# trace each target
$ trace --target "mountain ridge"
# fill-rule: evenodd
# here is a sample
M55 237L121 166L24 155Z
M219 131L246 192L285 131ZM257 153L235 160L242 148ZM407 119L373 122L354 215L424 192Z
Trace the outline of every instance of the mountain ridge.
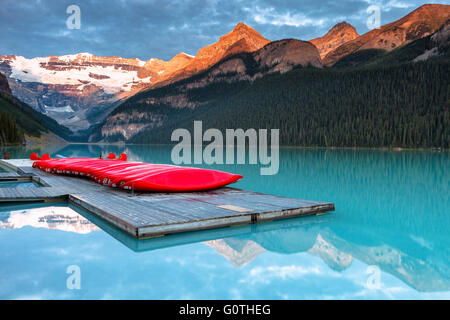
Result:
M363 68L351 65L344 68L321 68L319 52L313 43L290 39L275 41L252 53L241 53L226 58L207 70L188 78L163 87L146 90L129 99L114 110L91 137L92 141L127 141L133 143L170 143L170 133L177 128L191 129L193 120L202 120L204 128L266 128L273 127L280 128L280 143L286 145L337 147L343 146L392 147L448 147L448 120L445 99L445 85L448 81L448 50L444 45L448 38L448 29L444 24L438 31L378 57L382 59L377 65ZM423 62L415 62L416 58L436 46L440 48L435 56L429 54ZM298 61L289 58L306 57L307 44L316 60ZM289 55L296 50L284 50L291 45L300 49L297 54ZM348 135L357 129L358 134Z
M337 62L338 60L351 53L362 50L371 49L379 49L387 51L391 51L413 41L424 37L438 30L450 16L450 5L432 4L425 4L409 13L405 16L395 21L372 30L356 38L345 43L326 54L323 60L324 64L330 66Z

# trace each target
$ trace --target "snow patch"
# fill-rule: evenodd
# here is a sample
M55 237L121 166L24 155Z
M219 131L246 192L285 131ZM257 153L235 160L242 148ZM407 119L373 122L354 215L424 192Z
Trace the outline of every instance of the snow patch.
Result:
M81 120L78 116L74 116L68 119L65 119L62 121L61 122L63 125L70 124L74 123L80 120Z
M81 60L89 61L94 56L90 53L85 52L87 53L82 53L67 55L59 56L58 59L59 60L66 62L70 62L74 60L84 58Z
M45 105L44 105L46 112L56 112L63 113L63 112L68 113L72 113L76 112L70 107L72 106L68 105L64 107L52 107Z
M195 56L188 54L184 52L180 52L183 54L191 58L195 58Z
M121 68L116 68L112 65L108 66L95 65L72 68L68 70L48 70L40 64L48 65L49 57L43 58L38 58L28 59L18 55L15 60L12 60L10 64L11 68L10 78L25 82L37 82L46 84L65 85L77 85L79 89L83 89L80 85L80 81L84 81L87 84L91 84L101 88L108 92L115 93L122 91L131 91L133 85L141 83L150 83L150 77L144 78L139 78L136 71L128 71ZM88 53L82 53L82 54L62 56L58 58L63 61L69 62L78 57L83 57L89 60L92 55ZM90 78L91 73L107 76L109 78L101 79Z

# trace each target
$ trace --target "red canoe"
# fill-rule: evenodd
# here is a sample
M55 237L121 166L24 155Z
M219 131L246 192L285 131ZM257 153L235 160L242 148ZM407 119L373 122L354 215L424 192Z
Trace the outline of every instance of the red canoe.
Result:
M33 166L47 172L52 173L90 177L97 182L114 187L121 187L128 190L143 191L166 192L183 192L209 190L221 187L237 181L243 176L220 171L206 169L185 167L163 164L130 163L125 161L126 155L122 154L120 159L106 159L84 158L71 158L40 160L34 161Z
M174 192L202 191L205 190L215 189L235 182L242 178L243 176L220 171L206 169L182 167L178 167L167 170L160 170L138 179L134 179L123 185L124 189L140 191Z
M111 165L105 168L97 170L97 171L90 177L96 181L108 176L117 172L119 172L123 170L132 168L137 166L140 164L134 163L129 163L125 162L123 163L122 163Z
M99 182L97 183L109 184L104 182L105 179L109 180L114 179L120 175L123 174L131 174L140 169L147 167L147 164L137 163L128 163L128 166L124 167L120 166L102 170L99 172L93 177L94 181Z
M168 165L158 165L154 164L150 165L148 163L145 167L137 169L138 170L127 171L115 174L107 184L113 187L121 187L128 182L144 177L150 174L167 170L173 170L174 167L177 168L176 166Z

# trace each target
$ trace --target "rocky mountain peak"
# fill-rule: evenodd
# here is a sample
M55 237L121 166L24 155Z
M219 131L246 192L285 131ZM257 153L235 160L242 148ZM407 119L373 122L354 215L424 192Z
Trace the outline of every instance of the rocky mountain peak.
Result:
M231 53L228 51L233 45L240 41L241 45L239 50L233 49L233 54L239 52L252 52L261 48L271 41L262 36L256 31L244 23L238 23L232 31L220 37L218 42L206 47L200 49L195 60L203 66L206 65L211 66Z
M346 22L344 21L339 23L334 26L322 37L318 37L309 41L316 46L318 50L321 57L322 58L326 56L326 54L335 49L341 45L358 37L359 35L354 27Z
M246 24L242 22L239 22L233 29L232 31L220 37L220 40L229 38L234 37L239 37L237 38L246 37L256 37L262 39L264 39L258 32Z
M253 29L244 23L243 22L239 22L234 28L233 31L245 30L249 29L253 30Z
M182 61L190 61L196 57L187 54L183 52L180 52L171 59L168 63L172 63Z
M345 21L343 21L336 24L336 25L331 28L327 34L334 34L338 32L347 31L355 34L358 35L355 28L350 24Z

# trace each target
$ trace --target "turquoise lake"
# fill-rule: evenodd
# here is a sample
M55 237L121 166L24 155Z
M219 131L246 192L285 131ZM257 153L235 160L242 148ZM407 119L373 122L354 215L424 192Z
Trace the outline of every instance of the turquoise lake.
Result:
M279 174L261 177L259 165L225 165L201 166L243 174L245 179L231 186L265 193L335 203L336 210L324 215L289 219L247 226L226 228L140 240L133 239L106 223L65 203L0 205L0 299L450 299L450 153L446 151L315 149L281 148ZM0 149L9 151L12 158L25 158L32 152L66 156L97 156L110 152L127 153L130 160L157 163L171 163L171 146L148 146L86 145L80 144L60 147L20 148ZM68 289L69 266L79 266L80 289Z

